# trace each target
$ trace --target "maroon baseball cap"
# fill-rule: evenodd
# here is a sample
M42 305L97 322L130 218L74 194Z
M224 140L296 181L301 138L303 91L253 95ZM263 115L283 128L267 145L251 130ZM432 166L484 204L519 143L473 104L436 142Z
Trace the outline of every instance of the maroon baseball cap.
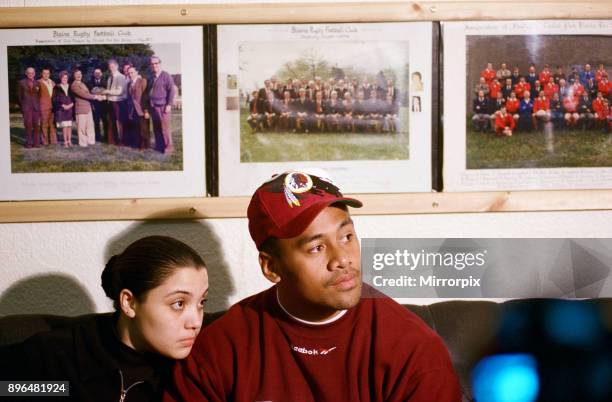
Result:
M298 171L290 171L275 176L270 180L261 185L255 192L248 207L247 214L249 222L249 232L259 251L266 240L271 237L280 238L290 238L300 235L324 208L335 203L341 203L358 208L363 204L357 199L344 197L332 181L328 178Z

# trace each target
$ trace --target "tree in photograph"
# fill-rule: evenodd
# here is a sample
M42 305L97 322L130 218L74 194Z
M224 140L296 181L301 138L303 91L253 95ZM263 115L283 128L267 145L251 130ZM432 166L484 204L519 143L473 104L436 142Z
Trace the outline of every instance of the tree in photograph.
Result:
M321 79L326 80L332 76L332 68L327 61L315 52L312 50L307 52L301 57L293 61L287 62L280 68L276 74L281 81L286 81L287 79L300 78L311 80L314 80L317 76L323 78Z

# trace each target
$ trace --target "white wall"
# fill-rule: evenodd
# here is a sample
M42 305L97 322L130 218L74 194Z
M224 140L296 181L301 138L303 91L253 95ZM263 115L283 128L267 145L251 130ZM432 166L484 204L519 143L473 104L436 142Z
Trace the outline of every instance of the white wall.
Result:
M135 239L152 234L163 234L173 236L190 244L203 255L209 267L211 286L209 311L220 310L235 302L269 286L259 271L256 251L249 236L246 219L213 219L197 221L149 222L119 221L97 222L0 224L0 315L41 312L72 315L95 311L110 311L111 305L100 287L100 274L108 258L121 250ZM612 211L588 212L447 214L435 215L373 216L354 217L360 237L394 237L398 238L429 237L433 238L472 237L538 237L549 238L612 237Z

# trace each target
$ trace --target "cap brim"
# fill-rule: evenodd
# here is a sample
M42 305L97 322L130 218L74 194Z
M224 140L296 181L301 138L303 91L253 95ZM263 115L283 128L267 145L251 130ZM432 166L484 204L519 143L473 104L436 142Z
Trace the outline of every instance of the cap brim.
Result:
M330 205L334 203L340 203L356 208L360 208L364 205L363 204L362 202L356 199L347 197L342 197L337 199L330 203Z

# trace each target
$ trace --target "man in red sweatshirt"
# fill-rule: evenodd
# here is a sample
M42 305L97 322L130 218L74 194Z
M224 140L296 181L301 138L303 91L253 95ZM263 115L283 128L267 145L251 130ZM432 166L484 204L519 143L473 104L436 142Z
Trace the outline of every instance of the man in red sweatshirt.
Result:
M362 285L361 274L360 245L347 206L361 207L361 201L344 197L329 178L295 171L278 175L258 188L252 198L247 211L250 233L259 252L259 262L263 275L275 285L240 302L202 331L189 357L177 363L174 372L174 387L168 391L164 401L231 401L354 402L361 401L460 402L461 396L458 381L443 341L419 318L402 306L366 285Z

